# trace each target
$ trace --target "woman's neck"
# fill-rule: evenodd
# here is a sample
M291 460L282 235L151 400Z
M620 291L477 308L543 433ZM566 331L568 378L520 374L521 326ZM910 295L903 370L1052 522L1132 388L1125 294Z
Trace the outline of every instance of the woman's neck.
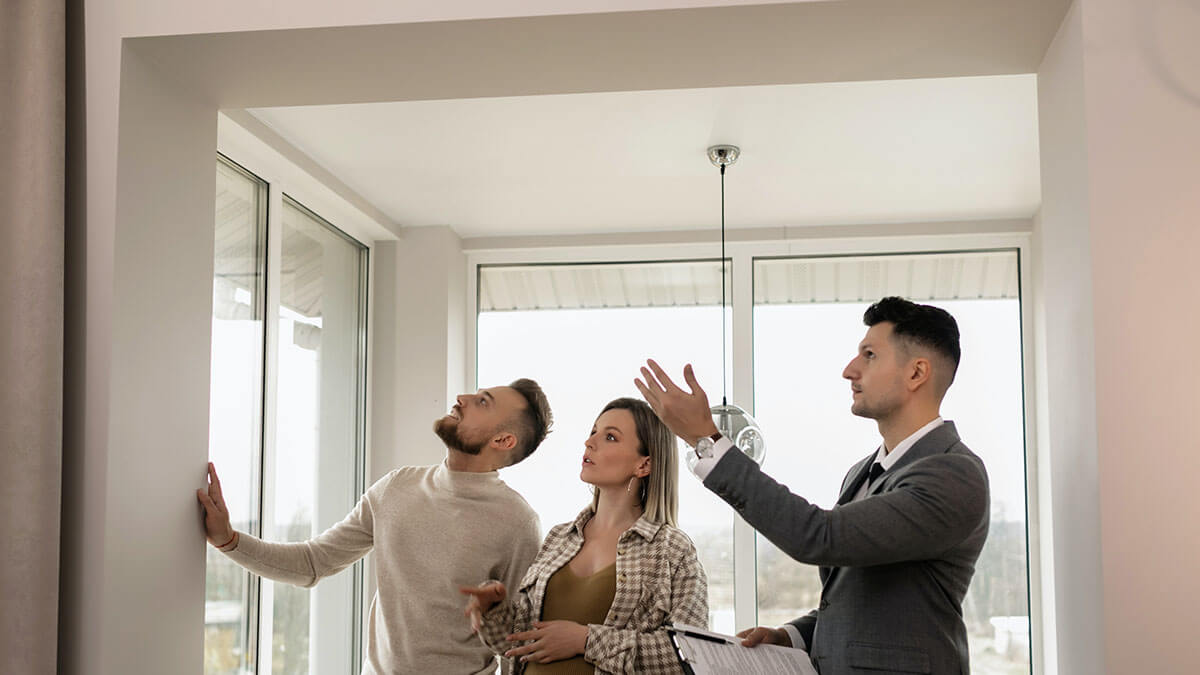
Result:
M628 491L623 487L611 487L603 488L597 487L598 497L596 511L592 519L596 526L606 529L615 529L622 531L629 529L642 515L643 509L634 492Z

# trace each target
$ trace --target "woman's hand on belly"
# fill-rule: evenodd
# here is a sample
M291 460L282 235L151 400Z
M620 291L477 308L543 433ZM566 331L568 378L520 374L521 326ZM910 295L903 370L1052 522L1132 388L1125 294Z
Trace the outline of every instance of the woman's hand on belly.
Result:
M517 657L524 662L547 663L573 657L584 653L588 634L588 626L570 621L557 620L544 622L533 622L534 629L509 635L507 639L511 642L520 642L533 641L527 645L511 649L505 653L505 657Z

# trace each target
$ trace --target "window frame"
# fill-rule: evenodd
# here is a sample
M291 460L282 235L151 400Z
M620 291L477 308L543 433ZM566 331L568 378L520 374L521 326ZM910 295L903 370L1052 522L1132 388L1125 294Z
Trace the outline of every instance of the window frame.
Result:
M354 426L355 431L352 500L346 507L346 514L355 507L357 498L366 491L367 441L368 420L367 355L370 309L369 283L373 249L311 209L293 195L293 185L270 183L271 206L279 216L268 231L276 236L268 238L268 269L282 270L282 218L286 207L290 207L310 218L318 225L356 248L359 260L356 297L361 310L357 326L355 389L357 395ZM276 450L279 359L279 315L282 275L268 275L266 338L270 352L267 360L265 392L270 393L270 424L264 423L264 436L269 429L271 445L263 447ZM363 618L368 601L365 597L366 558L356 561L351 567L351 615L357 619L351 625L351 660L349 674L361 672L363 656ZM260 651L257 672L272 672L270 667L273 613L273 592L266 602L261 600L258 608L260 640L267 648ZM269 473L264 451L261 494L263 514L270 513L270 521L264 516L261 522L274 522L273 506L275 502L274 481L278 452L271 453ZM339 627L332 625L315 632L318 637L335 635ZM272 239L277 243L274 247L269 246ZM310 664L310 673L315 664Z
M249 481L249 534L262 537L263 468L266 451L266 422L267 380L266 357L269 343L266 324L270 304L268 290L270 271L268 267L270 204L270 182L218 150L217 163L255 183L257 207L254 215L257 233L257 250L262 254L256 261L256 269L259 275L258 294L255 298L254 315L262 324L262 339L260 344L259 399L257 442L251 462L252 472ZM245 629L242 636L245 647L243 666L249 665L257 670L259 655L261 594L261 577L243 569L246 583Z
M267 185L261 207L266 213L261 228L266 239L264 274L262 401L258 475L252 478L257 491L250 506L257 514L253 535L263 536L263 523L273 522L274 493L272 484L276 466L276 434L278 397L280 265L282 257L282 220L284 200L310 215L334 233L361 248L357 297L361 310L357 337L355 446L353 474L355 498L364 493L370 469L373 345L375 306L371 285L376 277L376 242L396 239L377 215L363 211L356 202L315 177L309 168L297 165L287 154L243 126L249 122L220 114L218 118L218 157ZM374 585L371 580L371 563L369 555L352 566L352 634L348 672L357 673L362 669L366 617ZM256 673L271 673L271 627L273 604L273 584L264 584L252 573L252 598L254 663L248 665ZM347 503L347 513L355 506Z
M753 277L755 260L762 258L951 253L1004 249L1017 251L1024 424L1028 576L1032 672L1042 672L1047 642L1053 645L1052 622L1044 621L1044 610L1053 611L1052 547L1049 537L1051 521L1046 481L1039 481L1047 460L1038 451L1037 397L1038 389L1033 361L1035 337L1034 311L1037 301L1033 281L1032 223L1028 221L994 221L998 231L988 231L976 223L838 228L805 228L747 232L736 241L725 243L733 291L729 303L732 321L732 375L729 385L732 400L754 415L753 324ZM478 312L480 266L517 265L676 262L720 257L709 232L625 234L619 240L601 235L513 238L510 245L502 238L463 241L466 260L466 384L475 383L478 370ZM734 563L735 623L739 628L757 625L757 563L755 531L736 514L734 518ZM637 365L630 363L631 377Z

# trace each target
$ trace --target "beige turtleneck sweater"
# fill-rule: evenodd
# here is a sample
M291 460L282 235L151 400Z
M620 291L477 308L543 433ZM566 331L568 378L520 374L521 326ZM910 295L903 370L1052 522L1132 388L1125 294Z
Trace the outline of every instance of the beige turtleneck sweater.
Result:
M224 551L235 563L266 578L306 587L351 565L374 547L377 591L371 602L363 675L390 675L396 673L492 673L496 664L492 653L471 631L470 621L463 616L465 601L457 587L477 584L482 579L499 579L514 589L540 548L540 527L537 516L525 500L501 480L497 472L480 473L451 471L443 465L397 468L372 485L347 517L314 539L299 543L270 543L241 532L233 550Z

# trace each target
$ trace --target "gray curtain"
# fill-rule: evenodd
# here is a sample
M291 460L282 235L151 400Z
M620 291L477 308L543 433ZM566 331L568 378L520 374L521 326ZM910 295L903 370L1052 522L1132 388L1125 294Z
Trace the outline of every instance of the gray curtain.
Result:
M65 6L63 0L0 0L0 355L0 673L53 673L56 668L62 454L65 122Z

